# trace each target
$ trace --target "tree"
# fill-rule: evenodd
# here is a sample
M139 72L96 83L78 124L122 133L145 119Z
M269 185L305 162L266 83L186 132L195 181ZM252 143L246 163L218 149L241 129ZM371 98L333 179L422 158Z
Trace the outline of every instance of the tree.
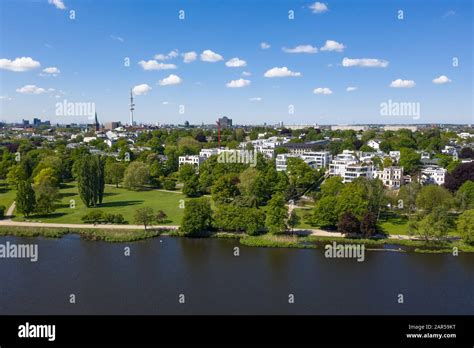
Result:
M364 237L369 238L373 236L377 233L377 219L376 215L372 212L369 211L363 215L360 225L360 230L364 235Z
M95 224L99 223L105 219L105 215L103 211L99 210L93 210L86 214L87 215L82 216L81 220L87 223L91 223Z
M416 234L423 238L425 241L429 241L433 239L439 240L446 237L448 233L449 225L447 214L445 210L441 207L436 207L428 214L423 217L418 221L412 221L410 224L410 228L409 232L412 234Z
M467 210L460 215L457 222L457 230L458 232L461 236L464 242L470 244L474 244L474 209L469 209L471 210Z
M16 195L16 207L17 211L27 217L35 211L36 205L36 200L35 193L33 189L30 181L22 181L18 183L18 187Z
M445 178L445 182L444 186L449 190L453 192L457 191L464 183L469 180L474 181L474 161L472 162L459 164L452 172L448 172Z
M436 185L427 185L422 187L417 197L416 202L418 209L422 209L426 213L430 213L437 207L441 207L445 210L448 210L452 205L453 201L451 193L443 187Z
M400 151L400 159L399 164L403 167L405 172L410 173L417 169L417 168L420 163L420 161L421 155L419 154L414 150L410 148L401 148Z
M25 181L29 178L28 177L27 174L22 166L18 164L11 166L6 176L7 183L12 186L16 188L18 188L20 182Z
M85 155L77 161L75 171L78 183L78 189L81 199L87 207L96 206L102 203L105 186L105 172L104 174L105 161L99 156Z
M145 185L149 183L150 176L148 167L145 163L138 161L134 161L129 165L125 171L123 182L124 182L124 186L132 190L138 190L142 189Z
M336 210L336 206L338 201L336 196L324 196L316 202L313 215L312 222L313 224L322 228L336 228L338 221L338 216Z
M268 203L268 207L266 217L266 225L270 233L274 234L286 232L287 209L285 206L285 201L284 196L280 193L275 193L272 197Z
M187 178L183 185L182 192L184 194L188 197L196 197L200 194L199 187L199 181L198 177L194 172L191 177Z
M163 210L158 210L158 211L155 216L155 220L159 223L164 223L166 220L168 216L167 215Z
M336 196L341 192L344 187L344 185L340 176L332 176L327 179L324 182L321 186L321 193L323 197L328 196Z
M212 212L210 203L209 199L205 197L200 197L202 198L193 199L187 202L186 203L180 228L182 232L186 235L191 236L201 232L209 230L211 228L212 216Z
M402 210L409 214L416 212L416 200L419 193L421 189L421 184L414 182L402 186L399 191L397 198L401 203Z
M196 175L196 169L193 165L189 164L185 164L181 166L178 173L178 177L181 182L185 182Z
M48 214L54 212L55 208L55 204L59 197L59 192L58 188L54 185L54 181L57 179L53 176L48 176L44 175L42 176L40 175L49 169L43 169L35 178L35 183L34 188L36 199L36 211L41 214Z
M345 234L359 234L360 232L360 222L355 215L350 212L351 211L345 211L340 217L338 223L338 231Z
M147 226L152 224L155 219L155 216L152 208L150 207L143 207L137 209L134 214L134 220L136 224L140 224L144 225L145 231L147 228Z
M288 227L293 231L294 227L295 227L300 223L301 219L298 215L297 216L296 210L293 209L290 214L288 218L287 223Z
M344 212L350 212L358 218L361 218L364 213L368 210L369 206L369 202L367 198L367 193L363 185L353 182L344 185L343 189L341 191L337 197L336 212L339 218Z
M108 162L105 167L105 177L106 183L111 184L115 184L117 188L122 180L123 180L126 167L123 163L117 162Z
M464 183L458 190L455 195L455 198L456 204L462 212L463 211L469 209L473 209L474 207L474 181L469 180Z
M226 203L230 203L240 193L238 187L239 180L237 175L233 174L228 174L221 177L216 181L212 187L211 192L212 198L215 202L219 204Z

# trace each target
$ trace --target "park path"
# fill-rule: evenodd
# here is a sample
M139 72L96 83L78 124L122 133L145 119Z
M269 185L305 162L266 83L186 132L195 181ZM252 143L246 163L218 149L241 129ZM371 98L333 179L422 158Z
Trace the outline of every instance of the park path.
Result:
M6 219L0 221L0 226L28 227L45 227L68 228L75 229L73 228L96 229L108 229L135 230L140 230L144 229L144 225L119 225L97 224L98 225L90 224L77 224L55 223L28 222L15 221L11 220L16 204L14 201L9 208L6 214ZM172 230L176 230L180 227L176 225L154 225L152 226L148 226L148 229L152 228L156 228Z
M34 227L47 227L66 228L105 229L140 230L144 229L144 225L116 225L100 224L96 225L90 224L75 224L53 223L25 222L15 221L11 220L16 204L14 201L6 213L6 219L0 221L0 226ZM318 229L294 229L294 233L302 235L309 235L323 237L332 237L341 238L345 236L342 233L336 232L330 232ZM406 235L389 235L388 238L402 240L419 240L419 237ZM155 228L173 230L179 230L179 225L154 225L147 228Z
M5 217L10 217L12 216L16 206L16 202L14 201L11 205L7 211L5 215Z

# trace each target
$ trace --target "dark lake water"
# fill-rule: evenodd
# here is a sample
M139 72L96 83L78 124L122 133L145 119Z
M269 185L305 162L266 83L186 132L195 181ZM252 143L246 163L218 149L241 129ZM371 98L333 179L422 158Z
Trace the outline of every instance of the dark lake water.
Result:
M354 259L326 259L323 250L256 248L241 246L236 240L216 239L193 239L165 237L130 243L112 243L85 241L75 236L67 236L61 239L0 237L0 243L38 243L39 259L36 263L23 259L0 259L0 314L474 314L474 254L462 254L456 257L449 254L427 254L384 252L366 252L365 262L358 262ZM295 304L288 304L288 294L295 294ZM234 246L240 246L240 257L233 256ZM404 294L404 304L397 303L397 294ZM76 304L69 304L69 294L75 294ZM185 294L185 304L178 303L179 294ZM131 256L123 256L126 245L130 247Z

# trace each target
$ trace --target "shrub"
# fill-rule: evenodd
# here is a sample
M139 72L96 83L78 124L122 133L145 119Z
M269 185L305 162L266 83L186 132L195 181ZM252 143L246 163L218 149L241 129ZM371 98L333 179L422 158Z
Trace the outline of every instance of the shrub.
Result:
M124 223L124 219L123 215L119 214L115 214L117 215L114 215L114 219L113 222L117 224L122 224Z
M163 183L163 188L166 190L175 190L176 188L176 182L173 180L169 179L165 179Z
M89 223L98 223L104 220L105 217L103 212L100 210L95 210L88 213L81 218L82 221Z

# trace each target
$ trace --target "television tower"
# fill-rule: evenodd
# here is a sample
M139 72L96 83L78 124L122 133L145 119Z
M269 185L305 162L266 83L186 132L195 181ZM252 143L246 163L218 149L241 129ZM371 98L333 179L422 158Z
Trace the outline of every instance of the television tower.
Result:
M134 125L133 114L135 103L134 105L133 98L133 93L131 88L130 90L130 125L132 126Z

